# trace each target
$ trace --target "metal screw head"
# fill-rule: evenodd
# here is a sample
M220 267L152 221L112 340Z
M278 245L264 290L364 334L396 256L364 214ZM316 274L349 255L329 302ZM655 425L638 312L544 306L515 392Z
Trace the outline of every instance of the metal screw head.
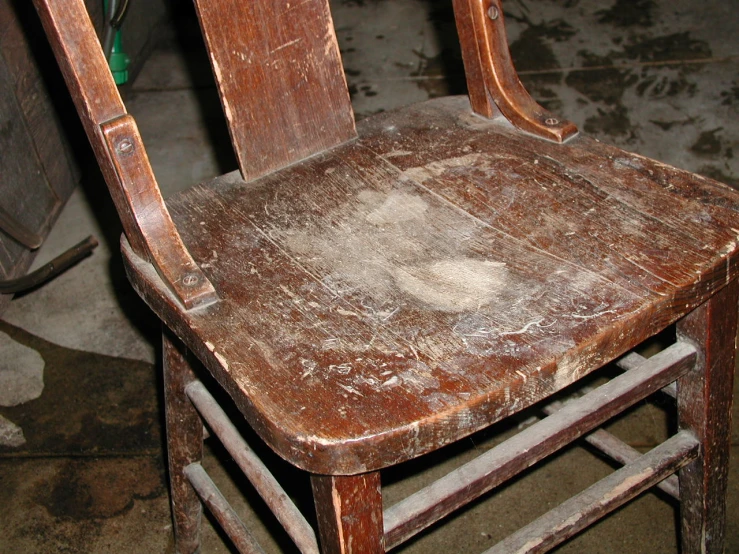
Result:
M118 144L116 148L117 152L121 154L126 154L132 151L134 147L133 142L129 139L122 139Z
M192 287L198 284L199 280L200 280L198 275L193 273L189 273L182 276L182 281L183 285L188 287Z
M496 20L499 16L499 11L497 7L493 5L492 5L487 9L487 14L488 18L492 20Z
M548 118L545 120L545 124L551 126L553 126L559 124L559 120L556 118Z

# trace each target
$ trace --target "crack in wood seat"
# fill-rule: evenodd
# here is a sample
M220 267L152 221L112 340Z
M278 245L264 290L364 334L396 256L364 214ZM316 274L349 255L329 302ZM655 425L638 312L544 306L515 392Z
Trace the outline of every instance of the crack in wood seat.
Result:
M702 304L734 275L739 231L739 208L729 187L581 137L561 147L515 131L500 118L488 121L472 114L464 96L431 101L362 122L359 139L247 184L235 172L189 190L168 203L188 250L220 293L220 303L184 313L153 272L129 253L127 265L132 282L161 318L184 336L267 442L288 461L314 473L361 473L403 461L457 440L554 393L621 354Z

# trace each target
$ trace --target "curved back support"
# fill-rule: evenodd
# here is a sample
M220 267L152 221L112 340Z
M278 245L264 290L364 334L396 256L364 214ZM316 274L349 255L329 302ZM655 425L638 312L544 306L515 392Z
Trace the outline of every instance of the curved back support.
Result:
M159 274L187 309L216 301L217 296L214 289L193 260L182 242L165 206L134 120L126 111L111 74L83 0L33 0L43 24L122 222L126 236L136 254L153 264Z
M562 142L577 134L578 130L573 123L555 116L543 108L528 94L518 77L510 56L504 22L503 12L500 0L453 0L455 16L460 42L471 104L474 111L485 117L492 117L495 111L494 106L517 128L548 140Z

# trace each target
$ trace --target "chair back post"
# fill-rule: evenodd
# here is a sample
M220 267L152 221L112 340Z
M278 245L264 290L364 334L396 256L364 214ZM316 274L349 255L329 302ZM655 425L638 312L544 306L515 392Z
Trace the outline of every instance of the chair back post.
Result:
M500 0L453 0L455 16L460 42L471 104L474 111L480 115L491 118L499 111L517 128L548 140L562 142L577 134L577 127L572 123L556 116L539 105L526 91L519 78L510 57L502 8Z
M183 243L166 208L134 120L127 112L115 84L83 0L33 0L60 67L122 222L125 234L134 252L153 265L162 279L187 309L210 303L217 299L214 288L193 260Z

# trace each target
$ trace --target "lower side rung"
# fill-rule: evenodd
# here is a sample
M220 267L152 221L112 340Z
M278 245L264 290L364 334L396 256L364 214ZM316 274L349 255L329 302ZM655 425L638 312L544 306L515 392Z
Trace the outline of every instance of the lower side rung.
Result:
M199 463L194 463L187 466L184 471L185 475L200 498L210 511L237 548L241 554L264 554L263 550L240 518Z
M585 436L582 439L607 457L621 465L625 465L634 461L642 455L639 451L629 445L603 429L598 429ZM677 500L679 500L679 485L677 476L673 475L658 483L656 486L663 491ZM542 408L545 414L550 415L562 408L563 404L556 401Z
M186 393L199 413L208 424L213 433L221 442L278 520L283 526L301 552L307 554L318 554L319 548L314 530L269 470L245 441L235 426L210 393L200 381L193 381L185 389Z
M628 371L637 367L646 361L646 358L637 353L632 351L615 362L615 365L624 370ZM677 397L677 386L675 381L662 388L662 392L675 400Z
M678 342L647 360L639 367L621 375L583 396L568 402L554 414L536 423L385 510L384 515L385 545L389 550L464 505L492 489L575 440L591 432L606 421L678 378L695 366L696 348L686 342Z
M690 432L684 431L675 435L638 459L606 477L579 494L571 498L488 550L484 554L538 553L545 552L576 534L605 515L632 499L698 457L700 446L698 441Z

